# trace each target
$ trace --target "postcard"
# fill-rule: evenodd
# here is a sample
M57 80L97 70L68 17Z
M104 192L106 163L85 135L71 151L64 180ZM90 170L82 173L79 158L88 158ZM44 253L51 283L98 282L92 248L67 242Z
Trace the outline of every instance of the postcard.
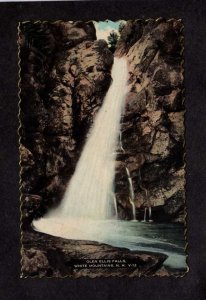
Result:
M185 180L184 115L183 24L181 20L160 18L111 21L25 21L19 23L18 32L19 62L19 98L21 187L21 277L73 277L126 276L130 277L151 276L182 276L188 271L185 233L186 229Z

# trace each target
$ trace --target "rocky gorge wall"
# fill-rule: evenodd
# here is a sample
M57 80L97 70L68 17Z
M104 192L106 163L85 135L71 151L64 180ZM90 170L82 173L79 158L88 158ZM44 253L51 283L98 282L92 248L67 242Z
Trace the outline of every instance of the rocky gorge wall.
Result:
M142 221L145 207L152 207L152 219L156 221L173 221L184 222L184 203L185 197L184 188L185 182L184 159L184 113L183 94L182 41L182 21L158 19L160 20L142 20L128 21L122 30L115 54L119 56L125 55L128 59L130 75L130 91L127 97L125 110L122 119L121 129L123 151L119 152L117 159L116 176L116 196L121 217L130 219L132 210L128 197L129 193L129 186L125 166L129 169L131 176L135 195L134 200L137 217Z
M85 141L86 135L109 87L111 78L110 72L113 61L113 56L104 40L96 40L95 28L92 22L64 22L58 21L53 23L47 22L24 22L20 24L19 33L20 85L20 117L21 125L20 130L21 182L22 204L22 219L30 222L33 218L42 215L50 207L59 203L74 169Z
M113 62L113 56L104 40L96 40L95 28L92 22L27 22L21 23L19 30L20 86L20 119L21 123L20 137L22 212L23 220L29 221L45 213L48 208L58 204L74 171L89 129L109 87L111 80L110 72ZM134 191L134 199L137 219L142 220L145 207L152 207L152 217L154 221L173 221L184 222L184 202L185 198L184 189L185 182L184 161L184 123L182 48L182 21L172 20L168 21L160 20L142 20L128 21L123 29L114 55L127 57L130 75L129 81L130 91L127 96L125 110L121 120L121 137L123 150L118 149L116 165L115 191L119 217L123 219L132 219L132 209L129 200L129 186L126 166L131 175Z

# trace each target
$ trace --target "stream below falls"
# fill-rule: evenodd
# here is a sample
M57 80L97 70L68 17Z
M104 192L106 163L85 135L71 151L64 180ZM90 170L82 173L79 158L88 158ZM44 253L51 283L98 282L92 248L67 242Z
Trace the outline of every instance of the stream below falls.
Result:
M127 248L131 250L145 251L155 253L162 253L168 256L164 263L165 268L179 270L186 270L187 267L186 262L186 255L184 250L185 246L184 230L184 226L180 224L170 223L145 223L134 221L109 220L99 221L95 220L75 219L65 219L53 218L44 218L37 221L33 221L33 226L36 231L38 231L68 239L81 240L86 240L95 241L108 244L116 247Z

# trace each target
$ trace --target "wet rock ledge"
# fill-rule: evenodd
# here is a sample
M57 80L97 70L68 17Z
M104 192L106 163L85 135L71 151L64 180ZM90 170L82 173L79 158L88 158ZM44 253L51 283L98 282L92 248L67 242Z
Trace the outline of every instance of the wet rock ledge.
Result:
M50 236L42 233L37 233L32 230L23 233L22 242L23 246L22 251L22 277L42 277L46 276L51 277L62 277L69 276L76 278L83 276L95 277L98 276L122 276L126 275L130 277L143 275L145 276L150 275L168 276L168 272L164 269L163 264L167 257L166 255L160 254L135 251L131 251L125 248L118 248L92 241L81 241L69 240L57 237ZM72 261L79 260L124 260L132 262L136 264L136 267L124 268L93 268L87 269L82 268L75 269L72 265Z

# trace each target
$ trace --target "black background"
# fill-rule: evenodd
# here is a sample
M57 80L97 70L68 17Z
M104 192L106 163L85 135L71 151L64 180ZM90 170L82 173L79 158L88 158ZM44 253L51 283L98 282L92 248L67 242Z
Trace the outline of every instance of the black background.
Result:
M206 128L205 124L206 110L206 1L178 0L169 1L157 0L141 0L132 2L124 1L107 1L65 2L7 3L0 3L0 180L1 184L0 229L0 299L89 299L141 299L149 300L154 299L176 299L199 300L206 299L206 204L204 200L206 192L206 174L205 170L206 164ZM184 33L185 37L185 49L186 127L186 142L187 184L186 189L188 218L187 216L188 232L189 273L182 278L160 278L156 277L150 278L106 278L56 279L52 278L46 279L20 279L20 250L19 207L18 174L19 170L18 159L18 84L17 37L17 27L18 21L31 20L103 20L108 19L112 20L142 18L158 18L156 17L175 18L182 18L185 25Z

